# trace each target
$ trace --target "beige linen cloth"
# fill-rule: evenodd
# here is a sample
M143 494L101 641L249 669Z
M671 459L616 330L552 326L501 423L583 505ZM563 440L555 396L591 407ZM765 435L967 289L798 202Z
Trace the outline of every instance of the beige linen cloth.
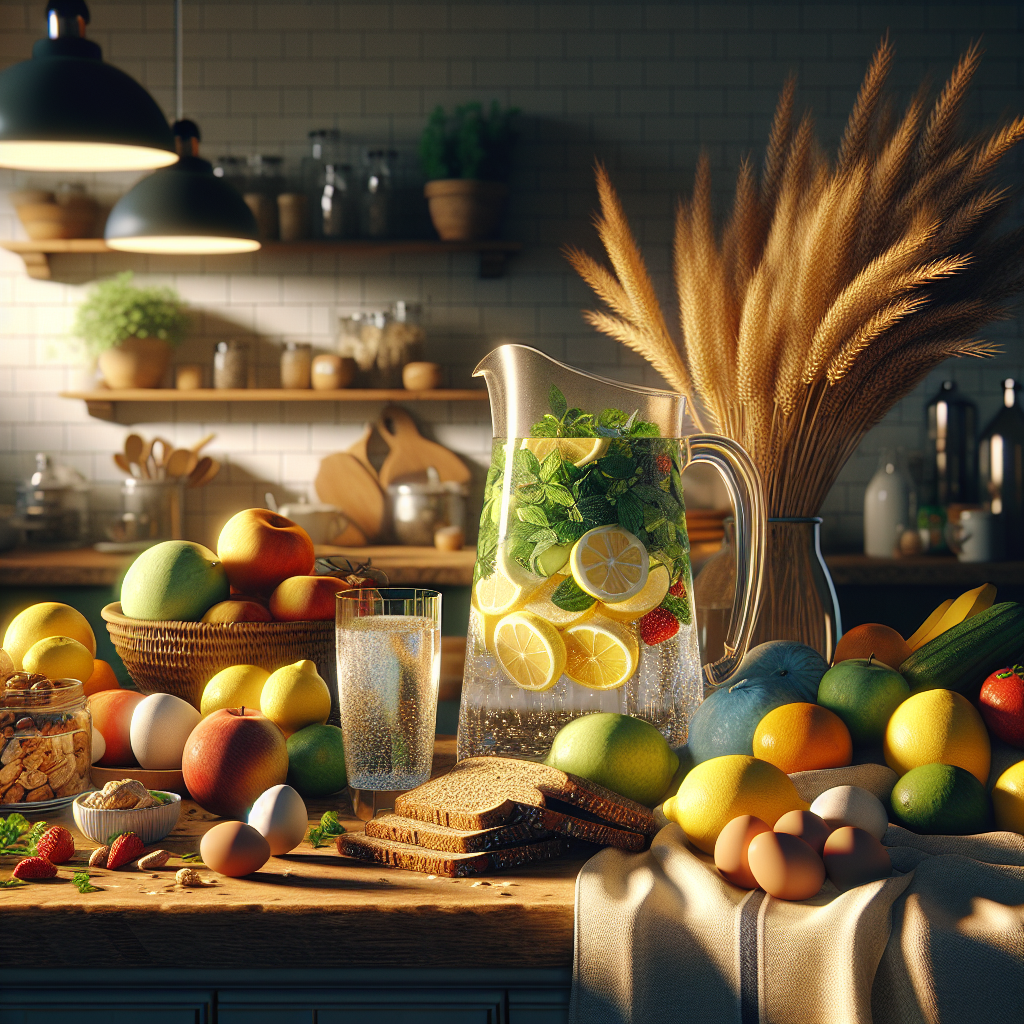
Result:
M883 840L893 860L894 876L841 893L828 881L815 899L787 902L730 885L718 873L711 858L687 844L680 826L669 822L656 836L650 851L638 855L606 848L586 863L577 880L574 968L570 1024L931 1024L1022 1024L1024 1020L1024 838L1004 831L968 837L926 837L890 825ZM834 785L859 784L885 798L897 777L882 765L864 765L791 776L805 801Z

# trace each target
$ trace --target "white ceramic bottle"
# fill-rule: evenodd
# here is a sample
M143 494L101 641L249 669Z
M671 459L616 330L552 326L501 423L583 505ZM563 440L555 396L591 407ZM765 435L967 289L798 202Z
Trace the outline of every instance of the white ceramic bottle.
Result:
M911 483L905 471L901 469L894 453L889 450L882 450L878 469L868 484L864 498L864 551L867 556L887 558L892 557L900 534L909 524Z

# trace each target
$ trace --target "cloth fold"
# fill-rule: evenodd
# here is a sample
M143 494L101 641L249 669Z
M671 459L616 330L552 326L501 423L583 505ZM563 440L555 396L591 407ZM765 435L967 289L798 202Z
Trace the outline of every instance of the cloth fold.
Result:
M894 865L893 876L841 893L828 881L814 899L792 903L735 887L721 878L710 857L689 846L680 827L672 822L660 830L649 851L637 855L607 848L588 861L577 878L575 955L570 1024L820 1024L1019 1024L1024 1018L1024 838L1007 832L965 837L919 836L891 825L883 838ZM836 773L856 773L854 768L804 774L798 785L804 800L838 784L864 784Z

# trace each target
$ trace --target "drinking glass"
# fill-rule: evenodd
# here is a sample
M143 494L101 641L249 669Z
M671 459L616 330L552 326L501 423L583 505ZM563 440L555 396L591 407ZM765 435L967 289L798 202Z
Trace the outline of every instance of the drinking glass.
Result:
M337 593L336 614L338 692L348 781L352 790L393 793L410 790L428 780L432 764L440 665L441 594L431 590L396 588L348 590Z

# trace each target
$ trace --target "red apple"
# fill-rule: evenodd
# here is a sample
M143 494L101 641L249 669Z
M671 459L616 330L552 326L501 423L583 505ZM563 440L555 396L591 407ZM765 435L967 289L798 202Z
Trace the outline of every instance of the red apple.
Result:
M291 576L307 574L312 571L315 559L313 542L307 532L293 521L266 509L252 508L237 513L223 527L217 542L217 555L225 569L232 589L259 595L269 595L281 581Z
M292 576L281 582L270 597L270 611L274 618L279 621L334 620L336 607L335 593L352 588L345 580L331 576L307 576Z
M248 708L218 709L201 721L187 739L182 757L182 769L185 783L192 797L207 811L228 818L242 818L264 790L285 783L288 767L288 755L285 737L279 728L257 710Z
M1024 666L1018 665L997 670L986 679L981 688L979 701L981 714L990 732L1003 741L1019 748L1024 748Z
M104 767L136 766L137 761L132 751L130 739L131 719L136 706L143 700L144 695L134 691L119 689L111 689L97 692L88 697L88 701L94 727L103 737L106 747L104 754L96 763Z

